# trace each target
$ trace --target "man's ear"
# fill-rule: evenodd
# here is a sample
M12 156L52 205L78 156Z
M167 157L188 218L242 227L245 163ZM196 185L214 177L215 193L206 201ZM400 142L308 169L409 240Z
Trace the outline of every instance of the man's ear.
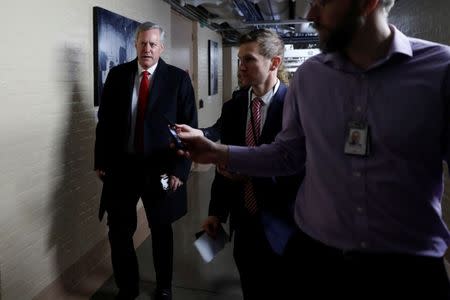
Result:
M374 12L377 8L380 3L380 0L365 0L367 1L363 2L363 6L361 8L361 15L365 17L366 17Z
M281 65L282 61L282 60L281 56L275 56L271 59L271 63L270 70L272 71L276 69Z

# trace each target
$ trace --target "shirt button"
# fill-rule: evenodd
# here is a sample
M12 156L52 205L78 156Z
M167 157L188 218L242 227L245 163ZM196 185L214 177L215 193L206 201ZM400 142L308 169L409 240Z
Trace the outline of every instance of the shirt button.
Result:
M361 106L357 106L356 109L357 112L361 112L362 109Z
M360 243L361 248L367 248L367 246L366 241L365 243L364 241Z
M358 213L362 213L364 209L361 207L357 207L357 211Z
M356 171L352 174L356 177L361 177L361 172Z

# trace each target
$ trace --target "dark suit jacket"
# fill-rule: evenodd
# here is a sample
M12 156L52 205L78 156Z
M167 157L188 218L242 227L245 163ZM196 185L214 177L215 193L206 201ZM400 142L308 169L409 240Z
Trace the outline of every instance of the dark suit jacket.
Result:
M194 127L197 127L197 115L194 92L189 75L184 71L166 63L160 58L157 67L151 78L151 85L145 120L144 134L145 162L145 171L152 183L157 182L160 174L165 173L176 176L184 182L187 180L191 164L187 159L177 155L169 147L171 140L167 122L163 116L175 123L184 123ZM120 166L128 152L128 145L131 127L131 102L137 68L137 58L131 62L119 65L111 69L104 86L98 113L98 122L96 132L95 155L95 169L100 169L106 171L107 176L119 171ZM155 191L155 195L168 198L163 201L153 201L160 204L151 211L150 222L171 222L183 216L187 210L186 191L185 184L174 193L158 193L161 191ZM101 220L107 205L115 198L114 186L104 180L99 216ZM155 186L159 186L159 182Z
M277 224L283 224L281 228L284 233L284 227L295 228L293 217L293 204L300 183L304 174L299 174L294 176L284 177L273 177L269 178L253 177L257 202L260 211L265 232L272 246L279 241L271 240L273 230L278 231ZM209 215L218 216L223 223L230 217L230 227L231 233L242 221L246 214L244 204L244 183L230 180L216 172L211 191L211 199L209 209ZM245 141L248 105L248 87L233 93L232 99L224 103L220 120L215 126L204 130L210 136L218 136L216 130L220 130L220 140L224 144L245 146ZM270 144L282 127L282 115L284 100L287 89L285 85L281 83L277 92L272 98L258 144Z

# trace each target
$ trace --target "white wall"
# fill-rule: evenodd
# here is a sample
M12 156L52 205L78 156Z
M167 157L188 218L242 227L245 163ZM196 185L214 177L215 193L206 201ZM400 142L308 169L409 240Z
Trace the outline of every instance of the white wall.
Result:
M44 0L38 1L2 0L0 12L0 35L2 39L0 50L0 99L2 107L0 115L0 296L3 300L30 299L55 279L69 266L75 262L99 241L105 238L106 226L98 223L97 214L100 185L93 174L93 144L96 112L93 105L93 6L99 6L138 21L150 20L159 23L170 33L170 8L165 2L157 0L112 1L78 1ZM170 51L166 51L165 57L170 58Z
M223 76L223 102L230 100L232 95L233 91L238 88L238 81L237 77L238 71L238 47L223 47L223 71L224 69Z
M215 123L220 114L222 105L223 85L222 41L222 39L220 35L212 31L205 27L200 26L197 22L194 31L194 36L196 36L196 40L194 43L194 70L195 68L194 78L195 86L194 84L197 102L202 99L204 103L204 107L198 110L199 122L199 127L208 127ZM219 66L218 71L219 75L218 82L218 93L214 95L208 96L208 40L212 40L218 43L219 53Z
M192 68L193 64L193 44L192 40L193 34L193 22L175 11L171 11L171 34L170 38L171 42L171 64L172 64L188 72L192 79L193 72Z

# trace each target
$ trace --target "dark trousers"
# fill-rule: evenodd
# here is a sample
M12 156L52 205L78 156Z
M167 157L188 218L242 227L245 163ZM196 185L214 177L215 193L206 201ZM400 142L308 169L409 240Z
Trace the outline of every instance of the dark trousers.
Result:
M147 186L145 173L137 167L133 168L133 161L129 160L131 168L123 168L119 174L114 174L107 178L110 182L106 183L114 185L114 195L107 207L109 233L108 233L111 249L112 264L116 283L118 287L123 293L136 294L139 290L139 271L137 258L133 241L133 236L137 227L137 219L136 206L139 199ZM153 258L158 288L170 289L172 281L173 261L173 233L171 224L163 224L153 223L150 227L151 231ZM144 207L147 213L152 195L151 191L146 191L146 196L142 199Z
M243 295L245 300L262 299L288 299L283 294L286 289L285 286L286 282L284 279L286 274L282 259L271 248L266 238L261 225L259 219L250 216L245 219L245 222L240 222L234 233L234 248L233 253L237 268L239 272Z
M284 257L291 269L291 274L297 274L291 278L289 285L291 295L296 295L292 299L384 299L429 299L438 300L450 299L450 287L444 264L443 258L439 258L392 253L377 253L347 252L327 246L311 238L304 233L298 232L288 243Z

